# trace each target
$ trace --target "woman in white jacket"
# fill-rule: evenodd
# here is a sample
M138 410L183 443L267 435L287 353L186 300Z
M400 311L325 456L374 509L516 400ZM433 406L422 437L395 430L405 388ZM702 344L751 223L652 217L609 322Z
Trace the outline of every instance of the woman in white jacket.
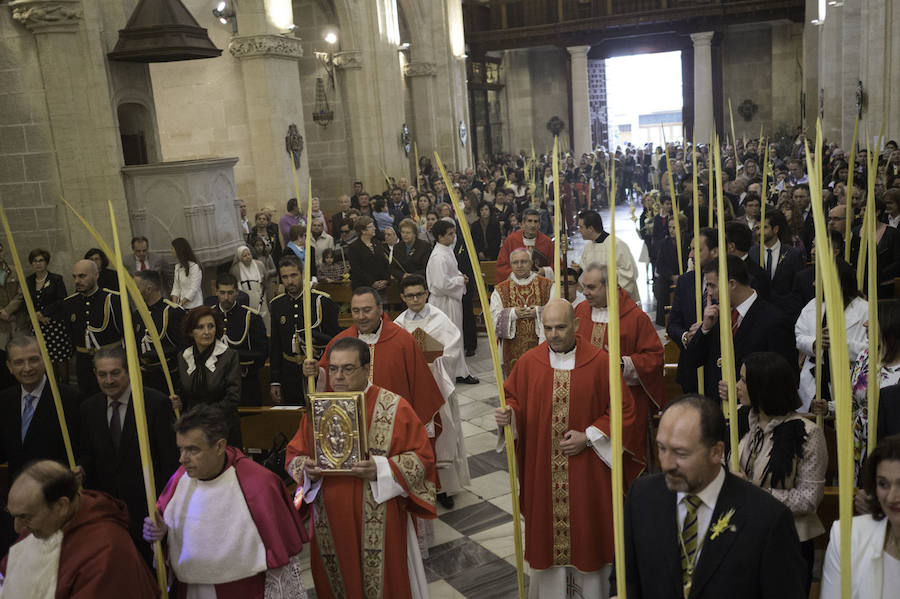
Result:
M868 339L865 324L868 318L868 302L859 297L855 274L850 266L839 260L838 269L842 290L849 358L850 362L846 366L848 373L856 361L857 356L867 347ZM815 354L816 314L815 299L813 299L803 309L795 324L796 347L803 358L798 392L803 405L796 411L801 412L810 412L810 405L815 395ZM827 328L823 328L823 357L827 360L828 335ZM827 318L827 306L822 302L823 318ZM828 376L822 377L823 385L828 384Z
M850 598L841 595L840 521L834 521L824 561L820 599L886 599L897 597L900 586L900 434L881 440L868 459L862 485L868 496L870 513L854 517L852 521L850 554L851 590Z
M171 296L171 300L188 310L203 304L203 297L201 289L202 279L202 269L188 241L180 237L173 240L171 245L177 262L174 268L174 275Z

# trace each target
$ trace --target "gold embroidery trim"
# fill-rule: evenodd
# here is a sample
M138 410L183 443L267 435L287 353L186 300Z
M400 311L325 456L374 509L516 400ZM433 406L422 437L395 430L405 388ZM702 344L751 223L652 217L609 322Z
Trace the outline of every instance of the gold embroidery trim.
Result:
M553 387L551 411L551 486L552 508L553 550L553 565L558 566L569 565L571 560L570 553L570 541L569 478L568 457L563 454L560 444L569 428L569 401L571 377L569 371L553 369Z
M362 568L363 594L366 599L380 599L382 594L384 571L384 558L386 514L386 503L379 504L375 501L370 484L364 484L362 515L363 522L362 531ZM376 399L371 423L368 430L370 455L385 456L389 450L394 424L394 419L399 401L399 396L382 388Z
M375 351L375 344L367 346L369 347L370 362L369 365L368 382L372 385L374 373Z
M602 349L607 349L604 345L607 327L607 323L600 323L594 322L591 337L591 343L594 347Z
M390 458L397 466L406 481L410 494L431 505L435 505L435 498L436 491L435 484L431 481L427 479L425 466L414 452L406 452Z
M337 599L346 599L346 593L335 546L331 531L323 497L325 489L321 489L314 502L316 508L314 521L315 537L332 594ZM364 486L368 488L369 484Z

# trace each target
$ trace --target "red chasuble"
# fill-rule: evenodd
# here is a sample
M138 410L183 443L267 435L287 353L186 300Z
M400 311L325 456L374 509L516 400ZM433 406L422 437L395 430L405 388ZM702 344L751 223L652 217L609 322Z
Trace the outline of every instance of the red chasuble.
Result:
M584 572L594 571L614 561L611 470L590 447L571 457L563 456L559 444L568 430L585 431L590 425L609 435L609 355L578 338L575 365L573 371L557 370L550 367L548 344L545 342L523 355L504 384L507 400L515 413L518 439L516 443L521 505L525 521L525 556L532 568L545 569L554 566L572 565ZM625 479L629 480L643 467L635 458L639 444L639 427L635 424L634 404L627 386L622 385Z
M664 350L651 320L623 289L619 286L620 332L620 356L629 356L640 379L640 385L628 385L635 402L636 421L641 424L642 434L638 456L641 461L646 462L647 438L650 414L662 409L666 404L664 374ZM579 328L577 334L597 348L608 351L608 340L607 325L603 323L594 323L591 319L592 307L586 301L579 304L575 309L575 314L579 321Z
M496 282L500 282L506 280L511 272L511 267L509 261L509 256L512 251L521 248L526 247L523 240L523 233L521 230L510 234L501 246L496 263ZM535 243L534 248L544 256L549 262L549 266L553 266L554 247L551 238L538 231Z
M443 397L418 344L410 333L390 320L387 315L383 314L380 335L376 344L370 347L370 382L395 393L404 398L408 398L421 422L428 423L433 419L444 402ZM359 330L354 324L335 336L329 343L318 365L326 370L326 391L332 391L328 372L328 353L333 343L338 339L345 337L359 337Z
M395 394L373 385L365 392L370 455L381 455L388 458L394 480L402 486L408 497L399 496L380 504L374 501L370 483L351 475L326 475L314 501L315 536L312 544L311 565L317 595L320 599L378 597L386 599L411 598L407 557L407 537L408 515L429 519L436 517L435 500L436 475L435 458L424 427L408 402ZM305 414L286 452L286 464L290 465L296 456L313 456L309 423Z
M80 508L64 529L58 568L56 599L151 599L159 596L157 584L146 563L136 549L128 531L129 521L125 504L105 494L83 489ZM2 558L0 573L6 574L6 558Z
M244 455L240 450L229 446L226 450L226 468L233 467L251 517L263 542L265 549L267 569L285 567L292 557L300 553L306 536L301 518L294 507L289 494L280 479L270 471ZM266 572L261 572L255 576L215 585L217 599L263 599L265 592ZM182 465L172 476L157 502L157 509L162 517L182 477L187 475ZM187 596L187 585L179 582L179 596Z

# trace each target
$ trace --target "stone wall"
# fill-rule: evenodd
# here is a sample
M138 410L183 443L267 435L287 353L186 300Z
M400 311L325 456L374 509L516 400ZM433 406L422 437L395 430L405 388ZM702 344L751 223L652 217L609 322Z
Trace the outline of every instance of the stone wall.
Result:
M730 139L731 131L728 110L728 102L730 97L733 112L735 134L738 138L759 136L761 126L764 133L773 131L772 90L772 56L771 52L772 38L770 25L766 25L727 30L722 37L724 123L725 132ZM739 106L746 100L750 100L759 108L748 122L738 113Z
M567 150L569 146L569 110L566 50L554 47L538 47L529 49L504 51L503 64L505 76L508 131L504 131L504 139L507 143L506 151L514 152L523 149L529 150L533 141L536 154L542 154L553 148L553 137L545 125L554 115L565 121L566 127L560 138L561 147Z

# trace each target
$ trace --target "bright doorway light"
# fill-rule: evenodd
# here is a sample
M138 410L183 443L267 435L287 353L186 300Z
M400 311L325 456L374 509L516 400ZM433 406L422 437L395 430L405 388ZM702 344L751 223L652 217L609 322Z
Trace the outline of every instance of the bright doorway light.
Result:
M648 142L655 146L662 145L662 128L668 141L679 140L683 137L682 128L682 64L680 51L662 53L642 54L609 58L605 62L608 119L609 123L609 145L611 149L630 143L638 149Z

